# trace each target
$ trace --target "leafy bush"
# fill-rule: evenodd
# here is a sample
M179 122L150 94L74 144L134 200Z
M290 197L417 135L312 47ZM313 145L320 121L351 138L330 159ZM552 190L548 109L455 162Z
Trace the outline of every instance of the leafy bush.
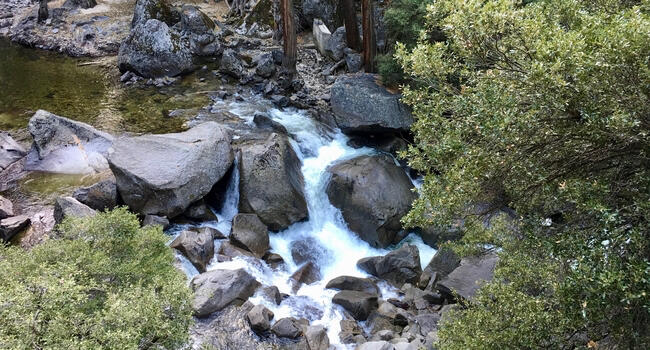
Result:
M59 227L61 238L50 240L28 251L13 247L0 247L0 326L0 349L120 349L179 348L186 343L191 319L190 291L186 285L185 278L172 264L174 255L166 245L167 238L158 227L141 228L136 216L122 208L99 214L95 218L67 219Z
M479 217L465 216L465 235L456 247L468 252L498 246L501 258L494 282L481 289L475 300L443 322L439 335L441 349L550 348L555 349L613 344L626 349L650 348L650 244L648 214L650 210L650 63L650 3L646 1L572 0L436 0L429 9L426 23L444 30L445 42L422 41L412 50L401 44L397 54L408 76L419 83L405 90L404 99L414 110L414 143L407 153L411 166L425 175L422 193L404 222L415 227L454 222L470 203L488 201L511 207L518 215L514 230L484 228Z

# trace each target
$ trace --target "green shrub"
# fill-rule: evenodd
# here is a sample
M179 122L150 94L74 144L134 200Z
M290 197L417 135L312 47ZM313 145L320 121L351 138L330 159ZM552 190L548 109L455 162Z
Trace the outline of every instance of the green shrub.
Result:
M494 282L481 289L475 300L443 322L439 333L441 349L489 349L580 348L609 343L628 350L650 348L650 226L648 218L650 211L650 1L584 0L435 0L428 13L427 24L442 28L447 41L434 43L424 39L413 50L401 44L397 55L409 77L418 83L404 90L404 100L412 107L416 121L412 128L416 139L407 153L410 165L425 175L421 196L404 222L413 226L453 223L472 201L497 201L514 209L518 215L514 230L484 228L479 218L467 215L464 236L455 248L468 252L497 246L501 258Z
M187 342L191 315L190 293L183 275L173 265L173 254L166 244L167 238L158 227L140 228L137 217L122 207L109 212L98 214L95 218L67 219L59 227L61 239L52 239L28 251L15 247L0 247L0 345L1 349L118 349L179 348Z

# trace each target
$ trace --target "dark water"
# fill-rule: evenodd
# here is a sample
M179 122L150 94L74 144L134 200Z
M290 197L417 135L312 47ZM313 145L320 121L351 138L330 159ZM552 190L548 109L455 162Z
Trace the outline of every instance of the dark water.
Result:
M119 73L116 67L95 64L92 59L77 59L50 52L22 47L0 37L0 130L9 131L27 146L31 141L25 129L30 118L36 110L41 109L76 120L85 122L99 129L115 134L126 132L145 133L162 133L182 131L188 118L192 117L203 107L210 104L209 93L219 89L220 83L210 69L200 70L177 81L171 85L160 88L153 86L126 86L119 82ZM83 175L70 175L34 172L19 180L18 186L2 194L27 205L52 203L55 198L61 195L70 195L75 188L89 185L103 178L107 174ZM176 109L185 109L181 116L170 117L169 112Z
M43 109L62 116L88 123L100 129L111 132L164 133L184 130L185 118L169 117L169 111L177 109L187 109L186 117L209 103L209 92L218 89L219 83L210 70L201 70L194 74L184 77L170 86L159 88L153 86L141 87L129 87L119 83L117 68L98 66L88 59L76 59L50 52L26 48L11 43L5 39L0 38L0 130L10 130L26 127L28 120L36 110Z

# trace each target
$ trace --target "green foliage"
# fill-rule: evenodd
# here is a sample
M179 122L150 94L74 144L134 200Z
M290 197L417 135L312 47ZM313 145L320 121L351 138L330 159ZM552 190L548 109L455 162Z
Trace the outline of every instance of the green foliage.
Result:
M485 229L479 217L465 216L465 235L458 245L470 252L489 246L500 247L500 260L495 281L480 291L475 301L446 321L440 331L441 349L542 348L585 347L588 341L615 343L624 348L646 348L650 346L650 297L647 292L650 279L650 248L648 214L650 210L650 98L650 1L574 0L436 0L428 9L427 24L443 29L445 42L432 42L424 37L414 49L399 44L397 56L414 84L404 90L404 99L414 110L414 143L406 154L412 167L425 174L422 195L404 221L414 227L454 222L470 203L490 201L513 208L519 217L511 229Z
M395 86L403 84L407 82L401 66L394 56L394 46L397 42L404 44L407 48L411 48L416 45L421 34L425 28L425 18L427 13L426 7L433 2L430 0L392 0L384 13L384 19L387 33L388 53L377 56L377 65L379 73L382 77L384 83L390 86Z
M137 217L122 207L109 212L98 214L95 218L67 219L58 227L62 238L50 240L28 251L15 247L0 247L0 278L3 282L0 293L0 349L138 349L160 348L171 349L180 348L187 340L191 316L190 292L183 276L172 264L174 255L166 245L167 238L158 227L140 228Z

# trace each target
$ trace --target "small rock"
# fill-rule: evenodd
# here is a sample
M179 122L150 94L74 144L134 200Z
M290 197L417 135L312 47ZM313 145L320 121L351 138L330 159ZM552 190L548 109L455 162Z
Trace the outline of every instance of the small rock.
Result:
M65 218L70 217L85 217L94 216L98 213L96 211L72 197L60 197L55 200L54 211L54 218L56 224L60 224Z
M226 49L222 55L219 72L226 74L238 79L243 76L244 69L241 60L233 49Z
M252 252L255 256L259 258L263 257L270 248L269 242L268 229L260 220L256 214L238 214L233 218L232 231L229 239L235 244Z
M345 291L345 290L336 294L333 298L333 303L340 305L352 315L356 320L363 321L367 319L371 312L378 308L377 294L372 294L356 291Z
M191 282L191 286L194 292L194 297L193 304L194 312L197 317L203 317L220 310L231 304L241 305L253 294L260 284L249 273L242 269L235 270L214 270L200 274L194 277Z
M257 333L262 333L267 331L271 328L270 323L274 316L273 312L268 309L262 305L255 305L247 314L247 318L251 327L251 329Z
M422 272L421 268L418 248L414 245L406 244L382 257L382 256L364 258L358 261L357 266L361 269L369 273L374 276L384 279L389 282L398 287L406 283L417 283Z
M310 326L306 328L305 334L306 342L307 340L308 350L328 350L330 345L329 338L326 331L325 327L321 325L315 326Z
M302 328L298 320L292 317L287 317L279 320L272 326L271 331L277 336L281 338L288 338L295 339L299 337L302 333Z
M8 217L14 216L13 206L12 202L8 199L4 197L0 196L0 219L4 219Z
M9 242L15 235L19 233L23 230L29 225L31 221L29 217L22 215L5 218L0 221L0 238L6 242Z
M275 303L276 305L280 305L282 301L282 296L280 292L279 291L278 287L274 286L269 286L271 287L265 287L262 291L263 294L265 298Z
M191 231L183 231L170 245L170 247L179 250L197 269L201 273L206 272L206 267L214 254L214 241L211 232L205 231L201 232Z
M207 204L204 199L200 199L189 206L182 215L187 218L198 221L219 221L216 215L213 211Z
M301 267L289 278L293 285L293 291L296 292L300 288L302 284L310 284L315 282L321 279L321 275L319 270L312 262L308 262Z
M361 278L350 276L340 276L331 280L327 283L326 288L330 289L347 290L352 290L364 292L371 294L379 295L379 290L376 284L372 280L365 278Z
M144 220L143 218L142 226L162 226L163 230L169 227L170 223L168 219L167 218L163 216L151 215L145 215Z
M93 209L101 211L112 209L117 206L118 197L116 184L114 180L105 180L88 187L80 188L74 191L73 196L77 200Z

